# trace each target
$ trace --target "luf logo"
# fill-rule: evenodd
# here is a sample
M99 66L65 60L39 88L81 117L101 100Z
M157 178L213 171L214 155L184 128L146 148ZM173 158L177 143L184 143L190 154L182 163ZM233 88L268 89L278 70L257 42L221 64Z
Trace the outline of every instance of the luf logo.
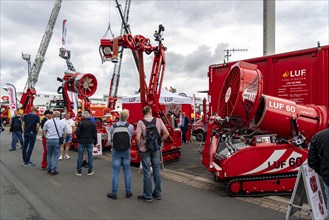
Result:
M136 100L136 98L134 96L133 98L129 98L129 102L135 102Z
M289 72L287 71L283 73L285 74L281 75L285 78L289 77Z
M306 69L298 69L300 70L295 70L285 71L282 75L282 77L286 78L291 77L295 77L306 76Z
M165 98L165 102L172 102L173 101L173 97L165 97L164 100Z

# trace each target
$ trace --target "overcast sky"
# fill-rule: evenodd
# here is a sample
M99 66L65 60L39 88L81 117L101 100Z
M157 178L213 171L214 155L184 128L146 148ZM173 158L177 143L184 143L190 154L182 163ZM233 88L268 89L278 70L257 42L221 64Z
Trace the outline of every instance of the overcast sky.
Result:
M205 1L177 1L171 0L161 1L133 0L130 9L129 22L133 36L139 34L151 39L151 44L155 45L153 34L160 24L164 25L164 45L168 48L166 54L167 65L163 83L164 86L173 86L179 93L184 92L190 97L199 90L208 90L207 70L209 65L223 62L224 56L224 49L237 48L247 48L248 52L235 53L231 56L231 61L262 56L263 50L263 0L243 1L213 0ZM68 19L66 48L72 51L71 60L78 72L85 73L93 73L98 79L98 88L95 95L99 97L108 94L110 81L113 71L113 64L109 62L102 64L98 49L100 44L100 40L104 35L109 24L115 36L119 36L121 23L114 1L63 0L61 9L36 87L37 92L43 92L56 93L59 84L56 80L57 76L62 76L67 67L65 61L58 56L58 52L61 45L61 32L63 19ZM41 0L37 1L19 0L1 0L1 87L10 82L16 86L17 91L22 91L27 80L27 62L20 57L22 52L31 54L33 62L49 19L55 1ZM296 0L294 1L276 1L276 53L280 53L308 48L316 47L318 40L323 45L329 45L329 7L328 0ZM118 93L119 96L133 94L139 87L138 73L129 50L125 50ZM145 57L145 68L147 77L153 61L153 54ZM105 38L112 38L109 33ZM205 97L204 93L196 96ZM125 1L119 1L124 6Z

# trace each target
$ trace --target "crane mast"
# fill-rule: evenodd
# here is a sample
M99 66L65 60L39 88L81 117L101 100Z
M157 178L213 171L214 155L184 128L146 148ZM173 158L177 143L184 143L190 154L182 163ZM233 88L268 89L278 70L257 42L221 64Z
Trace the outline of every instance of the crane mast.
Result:
M115 107L117 99L117 94L120 77L120 73L122 61L123 53L123 47L119 45L118 51L118 55L117 62L115 62L115 63L111 80L109 92L109 96L108 100L107 107L111 109L115 109ZM131 34L131 32L128 23L129 12L131 1L132 0L126 0L124 12L123 14L121 6L117 0L116 1L117 6L122 22L122 23L120 34L121 37L124 34ZM135 59L136 61L136 55L134 55Z
M44 34L37 53L33 64L26 84L23 93L20 103L22 104L22 109L26 111L24 112L29 112L33 104L34 96L36 94L35 87L39 77L39 74L41 70L45 57L53 32L54 27L61 7L62 0L56 0L53 8Z

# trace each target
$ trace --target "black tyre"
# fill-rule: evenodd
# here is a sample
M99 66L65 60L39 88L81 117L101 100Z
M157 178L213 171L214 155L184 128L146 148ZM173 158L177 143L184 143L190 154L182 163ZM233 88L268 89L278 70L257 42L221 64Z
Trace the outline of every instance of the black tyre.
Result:
M196 139L199 141L203 141L205 137L204 132L202 130L198 130L196 133Z

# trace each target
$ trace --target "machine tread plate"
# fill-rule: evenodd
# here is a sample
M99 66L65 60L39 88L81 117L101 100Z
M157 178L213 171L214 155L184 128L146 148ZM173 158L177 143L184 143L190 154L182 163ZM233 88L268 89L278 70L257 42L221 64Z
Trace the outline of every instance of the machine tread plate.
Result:
M277 180L289 178L295 178L297 177L297 173L288 173L290 174L272 175L257 176L249 177L245 177L233 178L227 181L225 184L226 191L229 192L230 196L239 197L250 197L269 196L275 195L284 196L291 195L292 192L256 192L245 194L247 193L242 192L234 193L230 191L229 186L234 182L238 181L242 183L242 184L246 182L250 182L266 180Z

